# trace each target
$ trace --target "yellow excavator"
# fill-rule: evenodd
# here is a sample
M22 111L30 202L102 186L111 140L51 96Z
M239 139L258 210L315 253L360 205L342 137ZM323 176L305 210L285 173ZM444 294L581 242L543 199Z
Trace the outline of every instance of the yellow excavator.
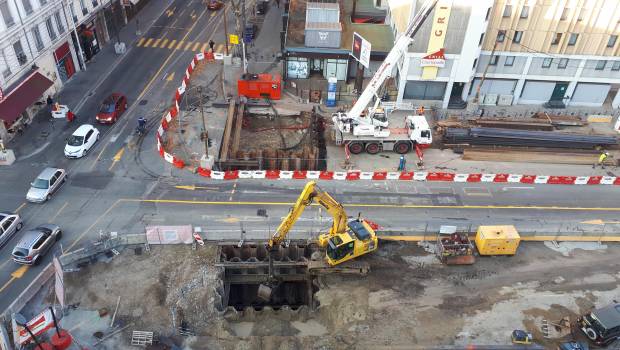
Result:
M367 222L360 218L349 221L343 206L330 195L319 188L315 181L310 181L305 186L296 202L270 239L267 246L271 250L283 243L291 229L302 214L306 207L316 202L328 211L333 216L333 224L327 233L320 234L318 238L318 244L320 248L325 249L326 253L325 260L329 266L334 266L376 250L378 245L378 241L375 232Z

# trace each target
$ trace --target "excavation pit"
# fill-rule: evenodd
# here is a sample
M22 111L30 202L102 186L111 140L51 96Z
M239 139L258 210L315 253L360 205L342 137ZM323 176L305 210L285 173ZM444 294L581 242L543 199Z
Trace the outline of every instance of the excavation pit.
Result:
M223 278L224 292L222 298L222 304L240 311L250 308L260 311L267 307L276 310L284 308L296 310L303 306L314 307L314 294L319 290L315 281L316 277L308 273L308 264L312 255L319 249L315 246L302 243L292 243L285 247L279 247L273 254L273 279L269 274L269 253L264 244L245 244L240 247L236 245L220 245L218 253L219 258L217 265L224 268ZM271 287L271 298L261 298L259 291L260 285Z

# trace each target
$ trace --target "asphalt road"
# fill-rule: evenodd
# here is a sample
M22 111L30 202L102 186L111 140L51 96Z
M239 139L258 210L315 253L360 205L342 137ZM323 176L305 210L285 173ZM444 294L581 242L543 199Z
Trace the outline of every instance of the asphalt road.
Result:
M168 225L191 224L202 228L209 239L262 239L275 229L306 182L242 180L228 182L208 181L186 171L173 168L163 161L156 152L154 127L144 139L137 139L132 133L138 115L147 115L152 128L169 104L179 80L192 56L192 51L133 47L122 61L84 103L83 108L92 124L101 99L113 91L124 91L129 99L131 107L115 126L99 126L103 136L95 149L84 159L68 160L63 157L64 138L71 130L55 139L42 151L9 167L0 168L0 211L19 211L27 229L49 221L63 227L63 238L56 249L71 250L97 238L100 232L142 233L146 225ZM344 204L351 218L359 213L391 232L434 232L442 225L450 224L464 228L487 224L514 224L521 232L547 234L568 232L580 235L604 235L618 230L620 186L579 186L443 183L379 181L335 182L320 182L320 186ZM221 13L212 14L200 3L177 0L162 15L144 36L163 37L192 42L207 42L210 37L222 34ZM49 254L40 267L20 268L10 260L10 253L19 238L19 233L0 250L0 310L4 310L50 259ZM69 180L50 202L42 204L25 203L25 196L29 183L45 165L68 168ZM309 238L330 225L330 218L324 210L312 206L306 211L291 234L291 238ZM257 215L257 209L266 209L267 217Z

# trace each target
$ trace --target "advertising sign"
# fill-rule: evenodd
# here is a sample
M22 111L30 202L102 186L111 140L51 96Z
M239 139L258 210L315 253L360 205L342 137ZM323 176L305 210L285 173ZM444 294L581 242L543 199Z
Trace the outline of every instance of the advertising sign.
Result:
M364 67L369 68L371 48L371 44L360 35L354 31L353 37L352 50L352 56L361 63Z
M445 61L444 48L440 49L440 50L423 57L420 64L423 67L444 67L445 65Z
M432 24L427 51L427 55L430 56L436 54L443 49L446 36L451 9L452 4L452 0L440 0L437 4L434 11L435 11ZM443 67L443 65L440 66L441 63L438 58L435 62L433 59L434 65L423 66L422 79L431 80L436 78L439 67Z

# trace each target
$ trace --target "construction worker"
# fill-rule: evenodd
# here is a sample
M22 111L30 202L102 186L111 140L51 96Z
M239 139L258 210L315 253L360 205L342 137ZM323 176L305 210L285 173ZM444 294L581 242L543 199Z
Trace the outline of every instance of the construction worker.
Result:
M604 164L606 160L609 156L609 153L607 152L602 152L599 157L598 160L598 165L602 167L601 168L605 169L605 165ZM596 164L592 166L595 168Z
M210 40L209 43L209 45L211 52L214 52L214 48L215 42L212 40Z
M69 110L66 115L67 122L71 123L75 118L75 116L73 112Z
M404 155L401 155L400 158L399 162L398 171L405 171L406 167L406 160Z
M422 117L425 113L425 109L424 106L420 106L419 108L418 106L417 113L418 115L422 115Z

